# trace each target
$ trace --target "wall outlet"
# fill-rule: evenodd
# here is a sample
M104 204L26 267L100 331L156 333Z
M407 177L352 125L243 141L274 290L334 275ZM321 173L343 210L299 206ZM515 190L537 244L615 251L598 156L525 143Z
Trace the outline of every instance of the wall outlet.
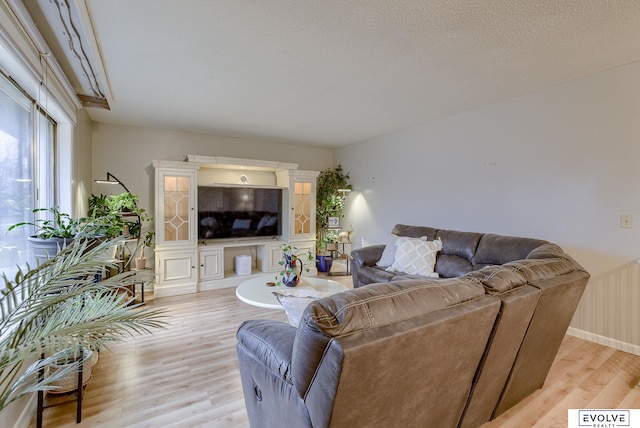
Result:
M621 214L620 219L620 227L623 228L633 228L633 216L629 214Z

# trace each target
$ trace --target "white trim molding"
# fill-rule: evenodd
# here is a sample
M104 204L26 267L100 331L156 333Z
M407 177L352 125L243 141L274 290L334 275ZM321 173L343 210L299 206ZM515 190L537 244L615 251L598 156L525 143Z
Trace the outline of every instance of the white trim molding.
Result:
M586 340L606 346L625 352L640 356L640 346L603 336L597 334L571 327L568 327L567 334Z

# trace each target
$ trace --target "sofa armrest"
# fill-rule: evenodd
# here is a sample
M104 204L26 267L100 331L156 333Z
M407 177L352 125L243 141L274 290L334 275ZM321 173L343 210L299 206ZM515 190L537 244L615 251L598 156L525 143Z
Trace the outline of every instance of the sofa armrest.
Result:
M367 266L375 266L378 261L381 257L384 251L385 245L372 245L351 251L352 262L354 267Z
M353 250L352 250L350 254L352 258L352 266L351 271L353 282L353 287L356 288L367 284L360 280L359 272L363 266L375 266L382 256L386 245L373 245Z
M294 343L297 329L290 325L279 321L267 320L250 320L242 323L239 328L236 335L238 342L238 348L249 354L256 360L261 362L272 372L280 378L291 384L291 362Z

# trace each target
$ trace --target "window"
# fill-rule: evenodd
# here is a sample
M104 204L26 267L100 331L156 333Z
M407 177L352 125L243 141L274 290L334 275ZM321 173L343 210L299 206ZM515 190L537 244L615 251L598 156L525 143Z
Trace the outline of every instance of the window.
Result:
M55 145L56 123L42 111L32 99L28 97L11 81L0 73L0 270L12 278L17 266L23 266L28 260L26 238L34 232L30 227L22 227L7 233L7 229L13 224L34 220L32 209L54 205L55 161Z

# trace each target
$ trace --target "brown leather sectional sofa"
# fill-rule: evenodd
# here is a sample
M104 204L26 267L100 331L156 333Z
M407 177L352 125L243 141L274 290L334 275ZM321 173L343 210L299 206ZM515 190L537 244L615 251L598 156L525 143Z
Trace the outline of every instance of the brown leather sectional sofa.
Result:
M404 236L441 238L443 245L435 267L441 278L408 278L387 272L375 266L385 246L353 250L354 289L312 302L307 308L297 329L285 323L262 320L247 321L239 328L237 350L246 405L252 427L407 426L477 427L505 411L542 386L590 275L558 246L541 240L397 225L393 233Z

